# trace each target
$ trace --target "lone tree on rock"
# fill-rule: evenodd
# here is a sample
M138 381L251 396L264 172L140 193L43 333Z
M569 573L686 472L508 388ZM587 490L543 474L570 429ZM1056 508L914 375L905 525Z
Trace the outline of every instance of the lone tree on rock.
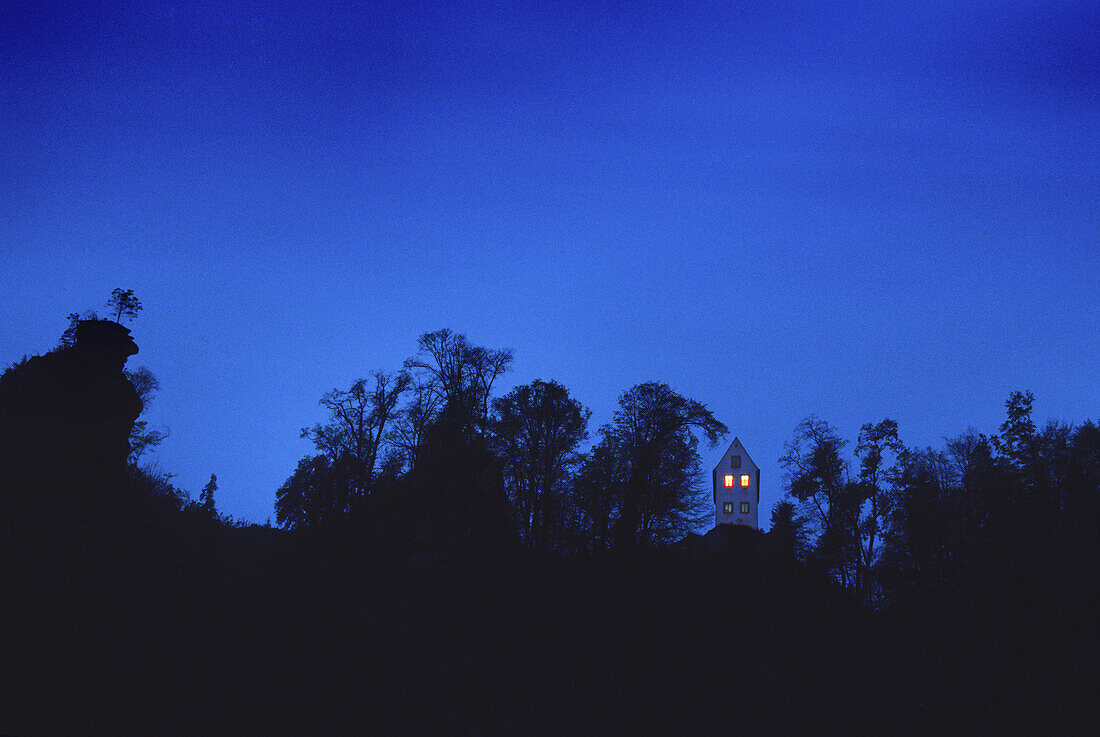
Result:
M116 312L115 322L120 323L122 315L132 319L136 317L138 312L143 308L142 304L134 295L133 290L124 290L116 288L105 305Z

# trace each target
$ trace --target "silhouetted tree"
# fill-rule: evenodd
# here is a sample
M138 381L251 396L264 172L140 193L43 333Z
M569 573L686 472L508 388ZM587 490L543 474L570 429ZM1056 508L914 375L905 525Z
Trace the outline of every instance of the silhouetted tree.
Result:
M427 431L436 418L441 401L439 395L434 391L431 383L420 376L416 376L411 379L409 390L410 400L394 414L393 429L387 434L387 439L396 454L395 458L400 461L400 467L406 470L413 468L419 461Z
M438 407L449 405L453 418L465 416L473 429L482 433L486 431L490 402L491 388L496 379L510 368L514 356L510 349L496 350L472 345L465 336L445 328L434 332L423 334L418 340L418 355L406 360L404 367L422 372L427 378L426 383L438 401Z
M333 465L347 468L350 472L346 497L353 498L368 494L386 434L387 424L395 413L395 408L400 397L409 388L410 376L404 372L392 375L377 370L373 375L373 386L362 379L356 380L348 390L334 390L324 395L319 402L330 412L328 421L302 430L300 436L310 439L320 451L328 457Z
M995 464L993 444L988 437L969 428L965 433L947 440L947 452L952 461L958 477L962 499L961 509L965 528L969 537L976 540L985 526L989 515L994 494L992 486L995 477L994 470Z
M105 306L115 311L115 322L119 324L123 316L133 319L143 307L140 301L134 295L133 290L124 290L115 288Z
M158 445L167 437L167 433L163 431L149 428L146 420L138 419L131 430L129 440L131 449L128 458L129 463L136 464L145 452ZM149 368L143 366L133 371L126 370L125 375L133 386L142 405L142 414L147 410L156 392L160 387L159 381Z
M861 428L855 452L860 461L859 482L859 507L856 536L859 547L859 557L857 561L856 588L865 601L871 592L870 574L879 552L880 537L890 513L892 497L890 491L901 475L900 461L905 449L899 438L896 421L885 419L877 424L866 423ZM894 463L889 463L889 456L893 456Z
M577 503L599 517L589 517L593 529L602 535L605 513L614 513L614 546L622 550L673 542L680 539L705 519L707 511L698 481L699 468L698 439L692 431L700 431L712 447L727 430L703 404L680 395L661 382L638 384L622 394L612 424L601 427L599 440L577 486Z
M379 463L385 457L384 448L388 424L394 415L398 399L409 387L410 377L405 371L394 374L375 371L373 385L362 379L356 380L348 390L335 389L322 397L319 403L329 411L328 421L301 430L301 437L311 439L320 454L303 458L295 471L277 493L276 514L279 523L291 528L301 528L347 518L355 506L369 496L374 486Z
M418 556L437 557L499 555L513 538L500 463L490 447L486 437L478 433L471 433L467 407L448 402L426 432L419 462L405 476L408 502L414 505L413 535Z
M993 441L1010 479L1004 484L998 506L1001 513L996 520L1010 525L1001 534L1015 534L1008 531L1026 512L1031 525L1049 535L1056 531L1058 514L1063 502L1061 498L1062 482L1068 464L1070 427L1051 422L1039 433L1032 418L1033 396L1031 392L1013 391L1005 403L1006 417Z
M335 462L326 455L321 454L306 457L300 460L294 472L276 493L275 511L277 523L289 529L298 529L322 525L346 518L350 510L350 500L347 493L346 476L339 467L340 461Z
M587 422L591 412L569 396L568 390L557 382L536 380L530 384L518 386L503 397L493 400L494 414L491 422L494 444L502 460L507 491L524 541L529 547L546 550L552 547L552 536L560 527L560 514L564 509L571 474L581 459L576 447L588 437Z
M800 512L811 534L816 536L813 547L814 556L839 580L848 588L854 584L859 550L856 536L860 509L860 493L858 487L847 480L847 465L840 453L846 443L837 436L835 429L826 422L812 415L797 426L793 438L785 444L787 452L780 460L786 471L786 487L791 496L799 502Z
M1088 435L1090 424L1075 429L1063 423L1050 423L1039 433L1031 419L1032 395L1014 391L1005 404L1007 416L999 437L990 439L972 430L947 441L946 452L930 448L904 452L901 477L895 485L894 504L877 573L895 601L910 601L981 585L997 597L1011 596L1021 577L1044 581L1064 573L1051 570L1052 566L1065 566L1072 550L1081 555L1081 541L1092 534L1083 532L1095 522L1095 503L1099 491L1096 475L1086 482L1079 474L1079 439Z
M1097 513L1100 509L1100 428L1093 421L1087 421L1076 429L1071 436L1069 468L1066 477L1066 487L1064 512L1066 520L1077 529L1085 520L1097 519Z
M1000 427L1000 433L996 439L997 449L1021 470L1029 466L1034 459L1036 427L1031 417L1034 398L1031 392L1013 391L1005 403L1007 417Z
M784 499L775 504L772 510L768 538L781 558L791 561L801 560L804 554L805 540L804 521L797 515L794 503L788 499Z
M957 483L958 473L950 455L930 448L905 452L902 457L902 466L897 482L898 489L884 531L884 540L881 560L876 561L875 572L894 601L912 600L920 592L926 594L942 590L957 584L959 567L966 537L964 497Z
M572 520L569 528L572 538L571 547L576 550L604 552L610 550L614 539L614 526L618 518L623 495L622 483L624 476L621 466L621 459L614 453L612 444L605 434L607 426L600 428L601 440L583 457L579 471L574 480L570 509L576 515Z
M218 488L217 482L215 474L211 474L210 480L203 488L200 494L199 505L203 512L212 518L216 518L215 493Z
M83 314L75 312L67 314L68 325L62 334L59 343L59 348L68 348L74 345L76 338L76 333L79 323L83 320L97 320L98 316L94 310L87 310Z

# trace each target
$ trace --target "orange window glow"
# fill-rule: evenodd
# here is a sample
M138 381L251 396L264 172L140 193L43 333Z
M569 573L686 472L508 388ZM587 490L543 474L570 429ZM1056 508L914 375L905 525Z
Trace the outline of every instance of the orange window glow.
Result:
M750 477L747 473L740 476L740 483L741 487L749 487L750 483Z
M724 480L724 486L728 488L734 486L734 475L725 475Z

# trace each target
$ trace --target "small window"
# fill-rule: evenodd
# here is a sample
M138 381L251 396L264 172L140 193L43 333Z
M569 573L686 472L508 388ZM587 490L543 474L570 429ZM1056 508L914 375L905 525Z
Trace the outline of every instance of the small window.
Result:
M742 501L740 504L740 511L743 515L749 513L750 509L750 503L746 501ZM732 507L732 504L728 505Z
M741 468L741 455L731 455L731 469L737 469Z
M726 488L730 488L734 487L734 475L725 475L724 480L724 485Z
M746 488L750 486L750 475L746 474L742 474L740 478L740 484L742 488Z
M734 502L725 502L723 505L723 512L729 514L734 513Z

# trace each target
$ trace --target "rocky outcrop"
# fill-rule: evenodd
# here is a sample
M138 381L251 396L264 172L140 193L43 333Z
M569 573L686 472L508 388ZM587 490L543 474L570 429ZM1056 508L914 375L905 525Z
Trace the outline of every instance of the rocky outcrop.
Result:
M125 481L130 431L143 406L124 369L128 357L139 351L128 330L116 322L89 319L78 324L75 344L16 364L0 377L0 509L9 524L31 524L50 515L64 516L97 507L120 494Z

